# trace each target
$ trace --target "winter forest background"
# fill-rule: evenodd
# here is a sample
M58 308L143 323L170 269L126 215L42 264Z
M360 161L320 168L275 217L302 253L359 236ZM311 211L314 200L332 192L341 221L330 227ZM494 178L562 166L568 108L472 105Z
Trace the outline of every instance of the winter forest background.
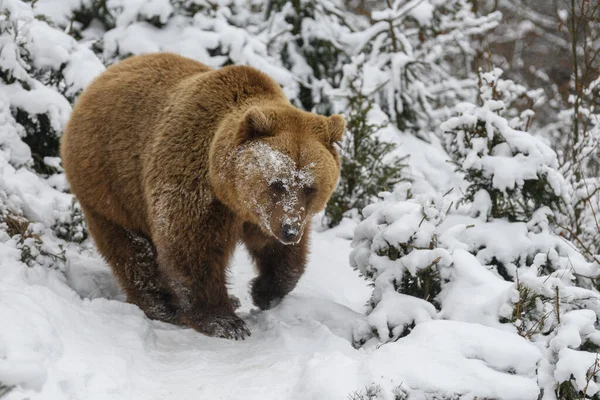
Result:
M394 399L600 399L600 37L600 3L596 0L170 0L0 0L0 397L11 399L207 398ZM340 147L343 177L324 214L315 219L313 270L297 294L263 317L248 313L253 334L249 344L232 344L150 323L133 306L124 304L105 264L93 249L78 204L69 193L58 156L59 141L76 97L106 66L132 55L158 51L176 52L215 67L244 63L262 70L278 81L296 106L324 114L343 113L347 120L347 135ZM142 379L134 373L146 364L156 366ZM111 334L125 344L123 349L112 347ZM267 366L273 365L288 372L280 377ZM256 370L266 381L249 374Z

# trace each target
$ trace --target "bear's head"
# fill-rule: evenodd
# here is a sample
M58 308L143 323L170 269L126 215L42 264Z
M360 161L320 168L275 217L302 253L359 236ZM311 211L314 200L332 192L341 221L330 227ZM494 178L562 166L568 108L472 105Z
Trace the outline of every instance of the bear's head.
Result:
M326 117L302 111L289 105L253 106L238 116L235 123L231 121L223 123L212 144L211 155L211 182L217 197L246 221L257 224L266 233L286 244L298 243L302 237L306 224L314 214L322 210L332 194L340 175L340 163L335 144L342 139L345 129L345 121L341 115Z

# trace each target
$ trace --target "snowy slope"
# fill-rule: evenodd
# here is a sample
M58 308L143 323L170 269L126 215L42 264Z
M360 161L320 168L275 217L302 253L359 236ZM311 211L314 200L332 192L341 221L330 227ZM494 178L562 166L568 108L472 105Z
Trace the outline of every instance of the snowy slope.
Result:
M236 251L232 272L232 292L240 297L243 305L239 311L252 330L252 337L240 342L206 337L194 331L148 320L136 306L122 302L106 266L92 255L74 257L63 276L60 271L38 267L27 269L10 260L10 252L2 251L2 278L0 282L0 349L6 358L0 361L0 378L4 383L25 384L6 395L8 399L341 399L377 380L391 387L418 388L418 392L459 393L508 399L532 399L536 397L535 367L541 355L535 347L517 336L475 324L447 321L433 321L421 324L407 337L379 348L357 350L352 345L353 333L365 329L365 317L361 314L371 291L348 265L349 241L341 237L345 228L336 231L315 232L308 271L293 294L271 311L259 313L252 310L246 286L254 273L244 249Z
M377 132L381 139L399 144L392 156L410 155L407 177L413 179L410 199L402 185L367 211L361 225L348 219L332 230L322 228L316 216L308 270L295 290L274 309L261 313L252 307L247 285L255 275L247 252L240 246L232 262L230 291L241 299L239 313L253 332L250 338L239 342L207 337L194 331L148 320L136 306L126 303L110 271L89 240L80 243L84 229L56 157L46 157L42 162L54 170L47 175L34 172L34 151L23 140L31 131L57 139L63 130L74 98L107 65L133 54L170 50L217 67L227 62L255 65L276 79L291 98L298 98L301 82L311 83L315 103L327 98L330 82L311 78L312 70L292 43L291 2L264 22L241 1L110 0L103 3L117 19L87 24L71 20L75 11L97 3L87 0L40 0L32 4L17 0L0 0L0 396L1 400L124 399L253 399L451 400L485 399L510 400L560 399L556 386L566 384L590 397L600 392L598 369L600 295L591 278L600 277L600 264L589 261L569 242L549 230L549 207L540 207L528 221L489 217L490 199L481 191L472 203L453 208L469 185L453 163L439 136L432 134L427 143L408 130L401 132L392 124ZM486 113L522 154L516 159L504 143L483 156L465 150L463 169L483 170L501 178L502 186L519 186L524 179L552 172L555 154L524 132L518 132L493 113ZM314 20L306 18L302 30L307 42L329 38L352 53L387 28L385 12L374 15L383 21L351 34L323 9L334 3L322 0ZM444 58L449 38L442 34L439 42L416 48L415 54L380 54L377 45L362 72L368 84L375 87L399 74L396 69L423 55ZM441 289L436 298L404 293L395 286L407 273L427 269L436 257ZM411 16L426 23L432 16L433 5L468 3L460 1L410 0ZM410 86L419 95L459 84L442 76L429 87L430 75ZM483 110L465 104L462 117L446 128L460 130ZM376 105L368 119L375 124L389 119L396 112ZM34 117L47 115L51 132L17 116L16 109ZM416 245L400 255L388 252L385 243ZM409 90L392 78L387 95ZM199 7L196 13L173 11L179 3ZM465 45L469 36L458 29L455 36ZM519 313L518 306L529 296L529 309ZM331 106L345 112L345 102L338 99ZM517 162L527 160L528 177ZM280 60L283 53L290 55L289 67ZM365 281L351 264L374 280ZM477 140L480 149L487 149L486 141ZM450 111L441 108L439 119Z
M319 264L314 256L306 276L295 294L273 311L256 315L250 313L247 284L253 273L245 253L241 250L235 255L233 292L241 298L243 305L241 312L254 333L248 341L238 342L205 337L189 329L182 329L148 320L138 308L118 300L81 298L68 284L79 287L84 294L95 286L110 295L111 277L106 274L107 267L90 258L75 259L66 271L72 282L64 282L61 274L53 270L12 268L8 272L4 261L3 278L0 284L0 318L4 323L0 335L3 348L10 356L0 364L0 376L4 382L13 373L16 384L20 379L42 391L14 390L7 399L21 399L25 394L31 399L111 399L274 398L287 398L295 392L311 360L321 354L353 354L358 352L351 347L352 329L364 319L359 312L369 293L364 282L344 265L349 243L345 240L332 238L327 240L330 257ZM322 285L323 278L330 287L328 292ZM315 243L314 248L323 252L323 246ZM19 366L23 371L19 375L14 366Z

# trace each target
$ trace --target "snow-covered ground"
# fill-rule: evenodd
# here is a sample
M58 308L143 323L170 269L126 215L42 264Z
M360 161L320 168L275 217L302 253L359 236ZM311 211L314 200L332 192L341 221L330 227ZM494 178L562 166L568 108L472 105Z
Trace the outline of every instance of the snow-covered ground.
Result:
M447 249L432 249L432 254L444 254L453 262L451 277L440 297L443 306L439 311L422 299L390 291L384 292L376 310L365 316L373 289L351 266L352 239L360 241L365 232L348 219L332 230L314 229L309 267L295 291L274 309L262 313L253 309L247 290L254 271L245 249L238 248L231 267L231 293L242 299L239 311L253 332L245 342L211 338L188 329L148 320L137 306L126 303L109 270L88 241L80 245L56 238L56 224L69 221L71 196L56 189L65 187L64 175L60 173L45 179L18 165L19 137L6 137L5 151L0 153L1 206L20 212L32 222L27 240L0 231L0 383L13 388L2 400L69 399L258 399L355 399L384 400L469 399L534 400L551 375L567 381L574 372L581 388L586 385L585 372L594 362L594 353L571 350L581 338L598 342L593 326L597 317L592 310L574 310L563 315L563 324L552 343L530 341L517 334L513 325L499 323L499 308L514 295L515 287L486 266L488 252L506 257L506 266L524 251L520 246L542 248L543 236L529 235L525 223L513 224L500 220L490 224L468 216L453 216L440 225L440 239ZM438 149L407 134L396 137L404 152L415 154L409 170L416 181L415 193L440 192L455 179ZM373 207L381 210L392 226L379 225L368 234L393 234L419 226L422 235L430 234L438 218L432 213L430 222L421 225L421 207L429 203L407 203L393 197ZM557 276L541 281L550 291L555 286L569 296L589 298L592 292L566 287L571 277L560 269ZM415 325L409 335L382 344L374 337L358 349L354 345L376 329L382 340L384 331L397 329L414 321ZM400 266L404 260L389 264L382 258L371 267ZM548 365L553 350L560 351L559 363ZM22 257L32 252L35 257L27 264ZM568 262L581 262L573 251ZM366 228L374 221L372 217L362 222ZM65 250L62 260L51 257ZM19 157L30 157L27 147ZM597 389L592 380L589 392Z
M61 272L42 268L22 269L6 262L9 255L4 254L0 287L0 351L8 357L0 362L0 377L4 383L26 383L32 390L18 389L11 392L6 399L196 399L264 399L303 398L305 388L317 389L318 398L326 398L331 391L343 396L361 382L355 379L336 379L340 384L330 387L329 377L317 386L311 384L324 378L321 364L329 360L346 359L353 372L364 356L351 345L353 329L363 322L363 306L370 293L363 280L347 266L348 240L337 238L330 232L316 236L313 245L314 253L307 273L295 293L272 311L259 313L252 310L247 288L248 281L253 277L253 270L244 249L236 252L232 272L232 292L242 300L241 314L252 329L252 337L240 342L206 337L194 331L148 320L137 307L123 302L107 267L94 258L81 257L72 261L66 271L66 280ZM336 377L337 370L332 370L330 376Z
M345 399L353 392L363 390L374 381L389 388L418 388L415 398L430 398L434 394L462 393L467 399L474 395L506 399L535 399L538 391L535 376L536 364L540 358L540 351L527 341L515 335L481 325L454 321L431 321L420 324L409 336L378 348L356 349L352 346L353 336L367 328L363 311L372 289L347 265L351 242L345 237L352 227L350 223L337 229L314 233L308 270L295 291L273 310L258 313L251 305L246 286L254 273L245 249L239 248L233 260L231 292L241 298L242 306L239 312L252 329L252 336L243 342L206 337L192 330L148 320L137 307L124 303L107 266L93 254L73 256L64 272L43 267L24 268L11 260L10 249L1 246L0 315L0 355L0 380L5 383L23 384L6 395L6 400L37 399Z
M290 97L298 100L300 83L311 86L315 104L330 99L332 107L346 113L345 90L355 68L365 80L367 89L390 81L383 93L421 101L441 90L451 98L458 85L474 88L475 74L461 81L424 76L405 86L397 69L415 61L436 63L453 58L451 37L459 41L462 55L472 35L499 23L497 14L475 20L466 1L415 0L394 2L398 16L412 6L411 17L427 24L435 9L447 3L465 8L455 18L450 15L441 25L470 28L413 43L415 51L388 53L378 35L388 30L388 13L374 13L379 22L370 27L349 14L340 26L333 1L318 1L314 19L304 18L302 33L307 40L331 40L352 57L372 40L371 56L350 58L336 66L343 78L337 91L324 79L317 80L295 43L289 16L295 15L291 1L264 21L262 12L251 12L247 4L261 5L262 1L106 0L106 21L73 21L75 11L97 3L86 0L0 0L0 399L5 400L219 399L336 400L563 400L566 392L587 400L600 393L600 329L599 263L583 256L574 244L552 230L550 216L562 214L547 201L516 219L491 215L491 188L518 194L525 181L546 179L535 190L552 187L552 199L570 197L569 187L556 170L556 154L535 136L521 130L529 113L499 117L504 103L494 98L482 105L454 102L470 99L459 95L448 109L431 110L436 119L445 117L444 131L422 136L389 124L378 132L379 138L399 145L389 156L410 156L404 175L413 180L409 188L404 182L366 210L362 221L343 220L334 230L321 228L316 217L308 269L295 290L273 309L262 313L252 307L247 285L255 275L247 252L240 246L232 260L230 292L241 299L240 313L253 333L245 342L211 338L188 329L148 320L137 306L127 304L110 271L89 240L81 242L85 230L56 157L44 157L49 173L34 170L35 149L24 142L35 135L58 142L78 93L107 66L128 55L170 50L217 67L229 62L253 65L276 79ZM387 106L396 102L388 97L369 112L368 121L381 124L396 113ZM480 171L490 183L465 203L462 198ZM435 271L436 290L421 290L418 273ZM464 141L477 121L489 128L487 136ZM486 75L498 88L521 95L511 82ZM597 235L597 224L586 224L591 236ZM198 10L173 9L185 4ZM345 23L356 24L352 35Z

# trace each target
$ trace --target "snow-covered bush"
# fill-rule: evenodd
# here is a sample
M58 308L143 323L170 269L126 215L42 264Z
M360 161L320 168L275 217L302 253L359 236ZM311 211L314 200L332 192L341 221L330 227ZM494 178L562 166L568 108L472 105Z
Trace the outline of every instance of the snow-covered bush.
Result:
M0 106L4 113L11 113L11 118L4 123L13 126L10 130L17 134L29 146L35 167L38 172L49 173L57 171L45 161L45 157L56 157L58 153L58 139L67 121L70 110L69 101L98 73L104 68L91 51L68 35L50 26L43 17L36 18L31 7L19 0L5 0L0 5L0 43L1 47L0 68Z
M600 98L600 79L581 92L581 97L572 96L571 101L578 103L577 111L572 103L569 108L561 110L557 116L556 121L544 127L544 133L556 144L560 165L560 169L573 188L573 195L570 202L572 209L568 219L561 225L565 236L575 244L586 256L590 260L600 261L600 110L596 104Z
M480 73L480 94L482 106L464 102L456 107L460 114L443 123L441 127L446 134L446 149L460 172L465 174L465 178L469 185L466 190L464 201L483 203L490 203L486 209L477 209L494 218L506 217L512 220L526 220L532 217L533 212L543 206L547 206L559 211L566 212L570 191L558 169L556 153L539 139L526 132L514 129L503 115L506 106L502 98L511 96L512 82L500 80L501 71L497 69L488 73ZM530 114L525 110L524 115Z
M150 2L137 2L121 1L113 12L117 16L115 27L105 32L98 40L102 41L102 58L109 64L128 56L160 51L173 52L199 61L213 67L218 67L230 64L242 64L252 66L264 71L281 84L287 95L293 99L298 98L299 90L297 79L292 72L282 66L281 56L272 47L272 35L264 21L265 4L252 7L250 2L223 1L215 3L202 1L182 2L170 2L166 0L154 0Z
M369 309L368 321L378 341L403 343L405 334L433 319L445 319L486 325L493 329L511 332L530 341L543 351L536 378L544 399L590 398L600 388L598 370L589 375L588 369L593 368L600 335L597 324L600 313L600 293L595 289L591 278L600 274L600 264L590 263L569 243L551 230L551 210L543 207L536 211L528 222L512 222L505 218L491 218L479 212L481 205L477 203L466 203L458 209L450 207L451 199L433 201L429 196L408 196L409 184L401 184L394 193L387 194L381 202L370 205L363 211L366 217L355 230L351 263L366 278L373 281L374 290ZM587 386L588 397L565 397L566 391L582 394ZM460 393L444 393L449 398Z
M58 237L66 241L81 243L85 241L88 236L87 227L81 207L78 201L73 198L70 209L68 221L57 222L53 229Z
M475 53L472 47L471 36L484 33L496 26L500 17L497 12L484 17L478 17L471 11L472 7L466 0L437 1L433 0L390 1L387 8L372 13L371 18L373 22L369 28L348 35L344 38L351 55L366 53L367 61L363 68L363 75L369 78L369 88L377 89L378 103L400 130L411 131L426 138L435 129L446 115L446 108L452 106L459 100L468 98L475 91L476 83L469 74L469 65Z
M66 185L57 156L59 140L71 110L70 103L88 82L104 68L93 52L65 33L52 27L44 18L36 18L30 5L17 0L5 0L0 5L0 219L0 236L4 245L15 248L20 255L19 260L29 266L38 265L60 268L66 261L64 247L58 235L69 241L79 241L85 237L85 230L78 206L69 195L64 192Z
M35 5L36 14L41 14L85 43L108 65L130 56L153 52L173 52L202 62L212 67L218 67L234 63L253 66L266 72L282 85L286 94L296 100L299 94L298 79L293 73L282 66L281 55L275 45L276 32L271 31L269 21L265 20L267 2L225 0L216 2L201 0L157 0L139 1L117 0L75 0L67 2L52 0L36 0Z
M368 206L363 210L364 220L355 228L350 263L365 277L374 282L374 291L369 306L369 314L368 321L381 341L394 341L410 332L415 324L428 320L435 316L439 303L438 296L448 275L447 270L451 263L448 252L438 246L439 226L443 220L448 204L444 204L442 197L430 198L420 196L412 199L409 183L402 183L391 193L386 193L383 201Z
M361 212L364 207L374 200L381 191L389 191L398 183L404 179L402 172L406 166L404 162L406 157L390 157L390 153L396 148L395 144L381 140L378 136L378 131L390 123L386 120L380 123L374 123L376 117L374 112L377 108L369 93L362 93L362 78L358 71L354 71L355 79L349 81L349 93L344 101L346 113L346 133L339 150L341 165L340 179L337 187L328 203L325 213L329 227L337 225L348 212Z
M513 76L520 70L528 81L539 80L550 99L542 110L542 125L538 122L536 129L552 146L557 152L561 171L574 189L570 204L572 211L561 224L562 234L575 245L590 260L600 261L600 225L598 216L600 208L600 183L598 179L600 172L600 110L598 106L600 102L600 60L597 56L600 45L600 3L586 0L574 0L569 2L553 4L551 13L541 4L520 4L512 19L524 27L521 33L535 32L535 41L552 42L554 46L543 46L541 51L551 51L559 56L555 62L547 63L546 58L538 53L532 58L525 52L516 52L516 57L523 58L526 62L513 61L511 65L521 65L514 71L509 71ZM515 9L513 2L504 0L501 9ZM531 65L530 58L536 59L543 65ZM540 12L543 8L544 16L540 19ZM511 29L505 30L510 36Z
M508 106L523 93L522 87L499 79L500 70L481 75L480 106L464 103L457 105L458 114L441 125L446 137L445 146L464 179L464 185L450 186L446 196L427 194L412 197L408 194L409 184L401 184L381 201L368 206L363 211L364 219L355 230L350 262L365 278L373 281L374 289L367 320L379 341L400 343L410 337L410 331L432 319L446 319L483 324L495 329L513 332L535 344L543 351L536 378L543 399L563 399L590 398L600 390L598 370L595 360L600 332L597 328L600 311L600 295L593 282L600 274L600 263L588 260L560 234L556 223L565 220L572 188L559 171L556 153L539 139L515 127L525 127L532 113ZM503 116L506 111L511 116L510 121ZM448 399L460 393L447 393Z
M452 118L441 126L448 135L447 149L468 183L463 202L471 203L468 211L470 216L486 222L473 224L468 235L469 250L483 265L493 266L500 277L513 282L508 292L509 298L499 309L500 322L512 322L518 334L536 343L546 350L537 378L545 399L591 398L597 390L595 383L597 370L590 376L587 371L594 363L585 366L572 364L569 357L587 357L592 356L582 344L600 333L595 327L600 311L598 304L599 294L594 288L592 279L598 276L600 264L589 262L558 234L557 226L570 214L571 186L558 170L558 160L554 151L540 140L523 131L515 130L502 114L506 106L502 100L514 86L508 81L499 80L500 70L481 75L482 89L482 106L465 105L461 116ZM589 313L582 321L580 311L588 308ZM584 397L568 397L575 393L580 395L586 390ZM486 229L495 232L494 238L486 234Z
M282 63L287 69L294 73L295 78L300 82L299 103L304 109L326 114L332 113L333 101L329 97L331 89L339 86L342 78L342 66L349 61L348 53L341 40L359 27L367 25L362 20L345 10L343 2L336 0L317 1L313 0L288 1L278 0L269 0L266 11L266 17L269 21L267 31L270 38L269 47L273 54L280 54Z

